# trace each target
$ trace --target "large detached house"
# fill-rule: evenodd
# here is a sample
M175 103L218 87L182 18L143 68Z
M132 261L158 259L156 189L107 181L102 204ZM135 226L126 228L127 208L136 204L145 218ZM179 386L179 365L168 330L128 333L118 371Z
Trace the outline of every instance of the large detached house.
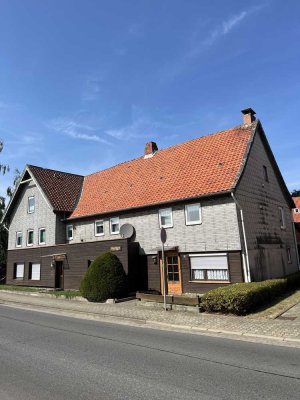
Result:
M250 108L242 111L244 115L242 124L233 128L198 138L164 149L159 149L154 142L146 143L144 156L86 176L81 176L28 165L5 213L4 220L9 228L9 236L7 270L7 284L43 286L70 289L79 287L81 279L94 258L105 251L112 251L119 257L128 276L132 290L143 289L162 291L160 228L165 227L167 234L165 249L168 293L201 293L218 286L239 282L257 281L284 276L299 270L294 229L291 211L294 205L273 155L260 122L255 119L255 112Z

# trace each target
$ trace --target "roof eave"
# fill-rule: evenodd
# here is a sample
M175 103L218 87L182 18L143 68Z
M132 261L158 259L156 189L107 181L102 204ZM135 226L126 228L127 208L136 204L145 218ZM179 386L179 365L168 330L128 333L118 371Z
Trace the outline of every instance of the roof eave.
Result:
M79 216L77 216L66 218L67 221L70 221L91 218L103 215L106 215L115 213L115 214L142 209L150 208L159 206L168 205L176 203L180 203L188 201L200 200L206 198L223 196L230 195L234 189L232 188L226 190L218 192L207 193L207 194L184 198L174 199L167 201L147 204L139 206L126 208L122 209L111 210L100 213L96 213Z

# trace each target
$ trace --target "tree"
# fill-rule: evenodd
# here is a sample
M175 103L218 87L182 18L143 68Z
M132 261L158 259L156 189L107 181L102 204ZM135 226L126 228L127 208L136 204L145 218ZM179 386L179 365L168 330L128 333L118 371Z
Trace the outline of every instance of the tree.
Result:
M297 189L293 190L291 194L293 198L294 197L300 197L300 190L295 190Z

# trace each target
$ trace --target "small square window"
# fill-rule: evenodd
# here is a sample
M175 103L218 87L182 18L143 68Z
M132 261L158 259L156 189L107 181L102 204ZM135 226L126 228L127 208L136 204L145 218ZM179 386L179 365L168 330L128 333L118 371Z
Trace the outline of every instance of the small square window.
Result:
M34 241L34 231L32 230L28 230L27 233L27 246L32 246Z
M21 247L22 245L22 232L16 232L16 247Z
M46 242L46 229L44 228L40 228L39 231L39 242L40 246L41 244L45 244Z
M200 203L196 203L194 204L190 204L185 206L186 225L190 225L201 224L201 212Z
M95 221L95 236L103 236L104 234L104 221L102 220L97 220L99 221Z
M299 208L295 208L294 211L295 215L296 214L300 213L300 209Z
M172 208L167 208L163 209L160 209L159 212L159 220L160 228L169 228L173 227L173 221L172 212Z
M110 230L111 234L119 234L120 225L119 218L120 217L114 217L110 219Z
M34 196L30 196L29 198L28 196L28 212L29 214L34 213L35 207L35 198Z
M68 240L73 240L73 225L67 225L66 230L67 241Z

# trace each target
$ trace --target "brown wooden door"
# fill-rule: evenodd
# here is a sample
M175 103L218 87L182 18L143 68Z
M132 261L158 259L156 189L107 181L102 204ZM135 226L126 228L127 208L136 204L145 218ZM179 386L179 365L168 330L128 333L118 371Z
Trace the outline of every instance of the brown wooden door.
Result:
M182 284L181 271L180 258L177 252L165 252L165 263L166 285L166 289L167 294L182 294ZM162 271L161 273L161 280L162 294L164 291L163 286ZM160 258L161 272L162 270L162 261Z
M55 270L55 288L62 289L64 288L64 276L63 261L56 261Z

